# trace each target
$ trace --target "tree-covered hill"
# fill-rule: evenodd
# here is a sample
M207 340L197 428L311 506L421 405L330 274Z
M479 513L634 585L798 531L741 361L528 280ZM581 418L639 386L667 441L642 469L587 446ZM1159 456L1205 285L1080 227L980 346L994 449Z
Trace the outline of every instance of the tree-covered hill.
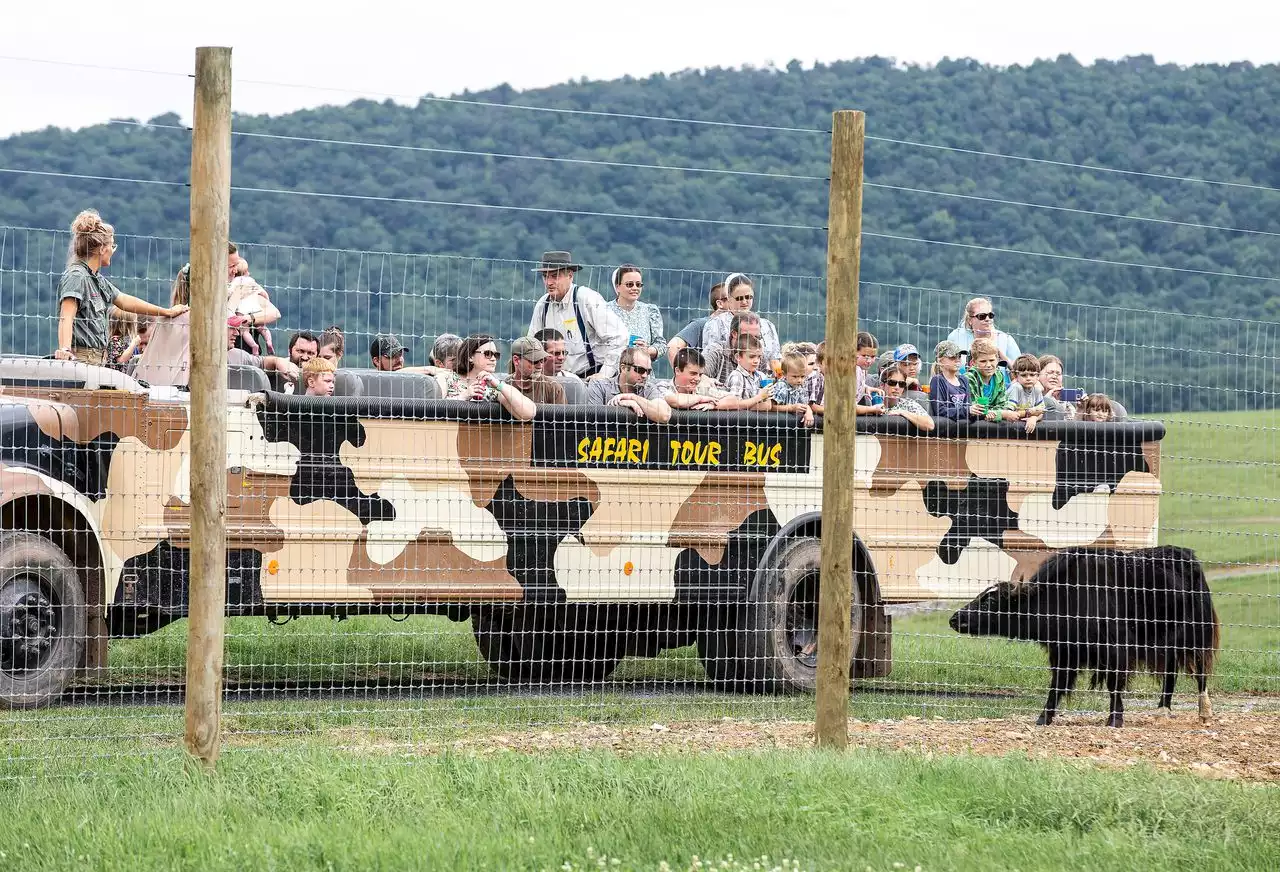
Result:
M964 60L907 68L877 58L787 70L710 70L516 92L508 88L458 96L467 100L825 130L835 108L864 108L868 123L867 173L862 278L868 282L1057 301L1280 321L1280 283L1208 274L1280 277L1280 237L1187 226L1197 224L1280 233L1280 193L1260 188L1280 188L1280 67L1244 64L1183 68L1136 58L1084 66L1068 57L1003 70ZM824 268L829 137L816 133L516 110L425 100L413 107L367 101L274 117L237 117L234 145L234 183L238 188L354 195L360 199L237 190L233 195L233 237L262 245L530 260L545 248L568 247L589 263L637 262L652 267L820 276ZM190 136L165 115L153 127L112 124L72 132L50 129L0 140L0 167L168 181L187 179ZM184 187L0 174L0 225L64 229L77 209L95 205L122 233L182 238L187 233L188 193ZM864 315L903 324L902 335L924 342L933 335L920 311L890 311L908 292L868 293ZM821 281L782 281L762 308L791 313L821 312ZM423 148L751 171L758 177L442 153ZM11 279L3 288L4 311L49 311L50 285ZM298 262L283 267L297 274L296 289L337 286L341 279ZM1229 186L1063 167L1057 161L1237 183ZM985 251L984 246L1172 268L1157 270ZM882 141L905 140L1034 157L1046 162L1017 161ZM698 306L706 282L692 280L679 303L655 287L655 299L668 308ZM796 229L643 219L633 216L662 216L818 228ZM468 328L484 315L480 300L447 309ZM378 317L335 303L334 314L372 329ZM1081 210L1061 212L929 193L924 190ZM1045 347L1067 339L1068 325L1042 325ZM1201 342L1197 335L1170 327L1159 343ZM322 139L414 146L418 151L315 142ZM432 294L476 296L474 287L433 286ZM497 316L502 330L514 330L526 308ZM422 200L591 214L421 204ZM1011 310L1004 327L1034 325ZM1160 221L1100 217L1083 211L1139 216ZM949 246L883 237L909 237L963 245ZM25 254L7 255L21 273Z

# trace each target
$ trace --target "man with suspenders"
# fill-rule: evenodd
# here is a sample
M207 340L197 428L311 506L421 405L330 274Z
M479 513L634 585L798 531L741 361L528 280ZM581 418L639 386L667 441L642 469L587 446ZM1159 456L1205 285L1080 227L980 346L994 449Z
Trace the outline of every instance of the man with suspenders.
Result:
M574 276L582 267L572 261L570 251L547 251L533 272L541 272L546 292L535 306L528 333L532 335L545 328L554 328L565 334L567 355L563 368L585 380L592 378L611 378L617 375L619 356L628 343L628 330L619 318L610 311L600 294L591 288L574 284Z

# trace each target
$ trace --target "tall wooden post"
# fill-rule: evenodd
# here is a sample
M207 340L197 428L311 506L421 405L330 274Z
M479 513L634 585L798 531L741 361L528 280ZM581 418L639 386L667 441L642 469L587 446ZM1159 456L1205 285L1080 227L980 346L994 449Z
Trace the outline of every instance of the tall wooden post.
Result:
M203 47L196 49L191 175L190 283L191 287L190 337L191 525L189 619L188 630L185 741L187 751L209 768L215 764L220 750L220 735L226 570L225 564L227 331L226 317L231 158L231 48Z
M865 115L859 111L837 111L833 120L829 211L825 348L825 411L823 429L823 488L817 683L816 735L818 747L845 748L848 739L847 712L850 682L853 513L855 474L856 336L857 332Z

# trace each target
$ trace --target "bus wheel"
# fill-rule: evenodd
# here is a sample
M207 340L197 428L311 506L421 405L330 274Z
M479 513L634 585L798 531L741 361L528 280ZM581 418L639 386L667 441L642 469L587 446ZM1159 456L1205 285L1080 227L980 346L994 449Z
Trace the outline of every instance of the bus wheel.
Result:
M816 688L819 573L821 560L821 544L818 538L800 537L785 543L762 569L757 586L747 603L724 607L710 617L712 625L699 635L699 652L712 680L721 687L769 692L812 691ZM862 635L863 604L860 589L851 579L851 634L854 642L851 657L855 660Z
M481 607L473 612L472 623L477 646L492 671L504 681L528 683L599 682L609 677L622 659L615 631L607 626L594 626L589 623L590 612L571 606L546 604Z
M0 532L0 707L31 708L47 705L61 697L81 661L87 634L87 616L82 588L74 566L61 550L43 537L21 532Z

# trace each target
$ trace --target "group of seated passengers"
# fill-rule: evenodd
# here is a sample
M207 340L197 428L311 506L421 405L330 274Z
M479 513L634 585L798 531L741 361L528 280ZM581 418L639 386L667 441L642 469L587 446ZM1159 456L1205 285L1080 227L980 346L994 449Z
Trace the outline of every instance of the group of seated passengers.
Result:
M405 370L437 377L444 398L498 402L519 420L532 419L538 406L565 403L565 381L582 383L588 403L617 406L654 421L668 421L672 409L772 411L795 415L806 426L825 410L825 344L779 343L776 326L752 310L755 294L752 279L736 272L711 288L709 315L695 319L668 343L658 307L639 301L643 286L641 268L626 263L612 273L616 299L606 303L598 293L573 281L581 266L565 251L546 252L537 268L547 292L535 303L529 334L512 343L509 376L496 375L501 353L493 335L441 335L432 346L430 365ZM1023 422L1028 433L1043 419L1112 420L1117 407L1104 395L1087 396L1074 405L1062 397L1062 363L1057 357L1022 354L1014 338L997 329L990 299L976 298L966 303L959 327L936 346L934 367L927 385L920 380L921 357L913 345L899 345L877 362L878 343L870 333L857 334L857 414L902 416L922 430L933 430L935 419ZM94 210L85 210L73 221L71 254L59 284L58 358L101 364L131 373L148 347L159 319L182 316L190 305L190 263L175 277L168 309L122 293L100 273L115 252L114 231ZM264 289L250 277L248 264L230 244L227 267L227 343L229 364L253 366L278 373L289 389L312 396L332 396L345 345L342 330L334 325L317 334L303 330L290 337L287 357L276 356L269 326L282 316ZM405 348L395 336L377 335L370 347L370 366L386 372L405 369ZM674 372L670 381L651 380L655 358L665 352Z

